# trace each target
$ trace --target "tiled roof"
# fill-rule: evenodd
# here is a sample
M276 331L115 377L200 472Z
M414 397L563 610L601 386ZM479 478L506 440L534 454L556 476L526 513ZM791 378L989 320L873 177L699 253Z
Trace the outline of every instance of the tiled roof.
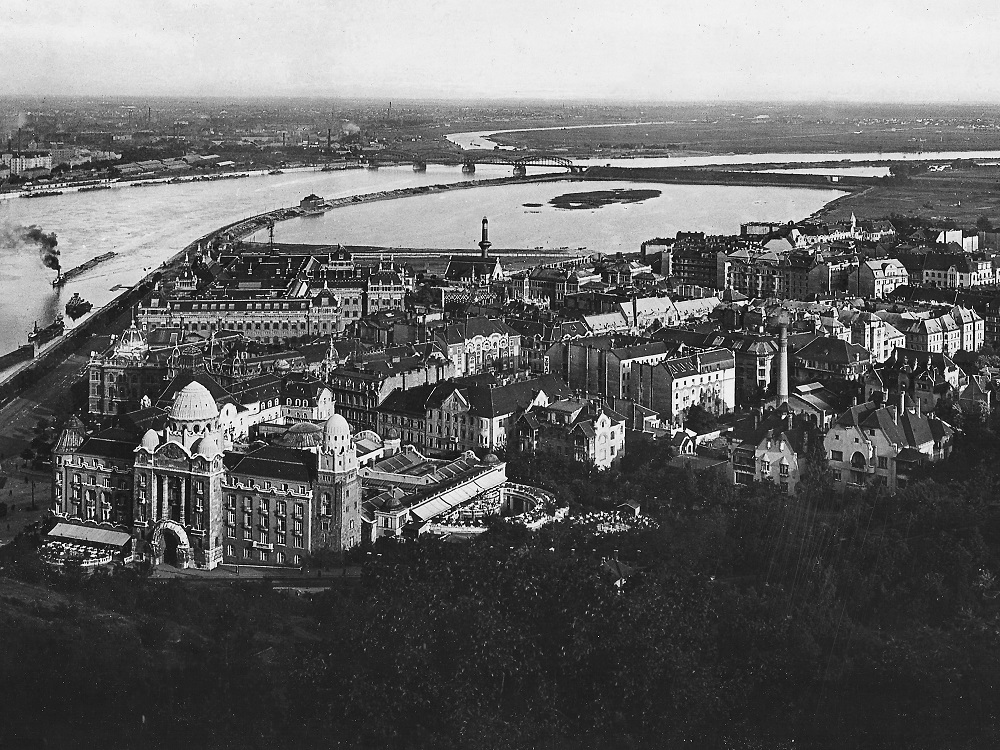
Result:
M495 334L515 336L520 334L504 321L495 319L476 317L460 323L449 325L444 329L444 337L448 344L455 344L464 342L477 336L488 337Z
M871 356L867 349L859 345L844 341L840 339L828 337L817 337L796 352L797 359L826 362L833 364L853 364L869 361Z

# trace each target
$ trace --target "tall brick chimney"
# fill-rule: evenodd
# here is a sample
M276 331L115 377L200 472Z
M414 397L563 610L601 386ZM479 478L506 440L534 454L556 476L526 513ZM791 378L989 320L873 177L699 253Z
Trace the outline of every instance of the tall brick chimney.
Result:
M788 403L789 390L788 373L788 322L782 321L779 326L779 337L777 397L776 401L778 406Z
M488 219L484 216L482 220L482 238L479 244L481 255L484 259L489 257L489 249L491 246L488 236Z

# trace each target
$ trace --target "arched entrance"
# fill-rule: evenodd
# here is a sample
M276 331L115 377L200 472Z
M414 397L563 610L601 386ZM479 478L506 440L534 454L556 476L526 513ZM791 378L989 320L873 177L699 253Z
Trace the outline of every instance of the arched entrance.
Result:
M163 533L163 540L164 544L163 551L163 563L172 566L177 567L177 551L180 543L176 534L171 529L165 529Z
M193 562L190 542L186 531L179 523L169 520L162 520L154 529L151 542L154 558L154 564L163 564L181 568L189 567Z

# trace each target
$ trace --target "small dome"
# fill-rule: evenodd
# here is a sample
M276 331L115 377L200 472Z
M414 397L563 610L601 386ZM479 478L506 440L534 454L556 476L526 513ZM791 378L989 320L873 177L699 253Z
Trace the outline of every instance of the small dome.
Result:
M386 434L386 440L397 440L401 437L400 433L398 429L394 427L390 427Z
M219 411L214 398L205 386L197 382L191 382L178 393L170 410L170 418L179 421L203 421L215 419L219 416Z
M192 452L196 454L207 458L211 458L217 455L221 452L215 438L210 435L206 435L195 442L192 448Z
M117 347L120 351L128 351L145 350L147 346L144 336L133 321L132 325L127 329L123 333Z
M493 453L489 453L484 457L483 462L484 464L493 465L501 462L500 461L499 458Z
M326 421L324 429L325 443L327 447L339 446L346 447L350 444L351 438L351 429L349 424L345 418L339 414L335 414Z
M390 490L390 495L384 503L382 509L385 511L395 511L405 507L402 501L403 493L397 489Z
M149 452L153 452L159 445L159 437L156 431L152 429L148 429L142 438L140 446Z

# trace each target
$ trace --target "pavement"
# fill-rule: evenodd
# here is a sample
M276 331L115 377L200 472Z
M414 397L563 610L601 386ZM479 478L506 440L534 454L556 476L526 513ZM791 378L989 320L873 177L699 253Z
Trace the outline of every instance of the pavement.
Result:
M51 475L49 471L32 471L19 456L37 434L36 426L41 419L58 425L68 417L73 406L70 388L85 376L91 350L105 346L109 335L119 333L130 324L130 313L125 313L107 325L98 328L88 337L84 337L75 351L49 369L33 384L18 395L0 404L0 502L7 502L9 515L0 518L0 544L5 544L12 540L23 527L40 519L50 506L51 494ZM33 493L36 510L31 511Z
M18 395L0 403L0 458L4 459L19 455L35 435L34 427L41 418L58 422L68 417L73 405L70 390L73 385L84 378L91 351L95 349L103 349L107 344L109 334L120 334L131 322L130 312L126 312L105 326L96 327L90 336L83 337L75 351L49 369L33 384Z

